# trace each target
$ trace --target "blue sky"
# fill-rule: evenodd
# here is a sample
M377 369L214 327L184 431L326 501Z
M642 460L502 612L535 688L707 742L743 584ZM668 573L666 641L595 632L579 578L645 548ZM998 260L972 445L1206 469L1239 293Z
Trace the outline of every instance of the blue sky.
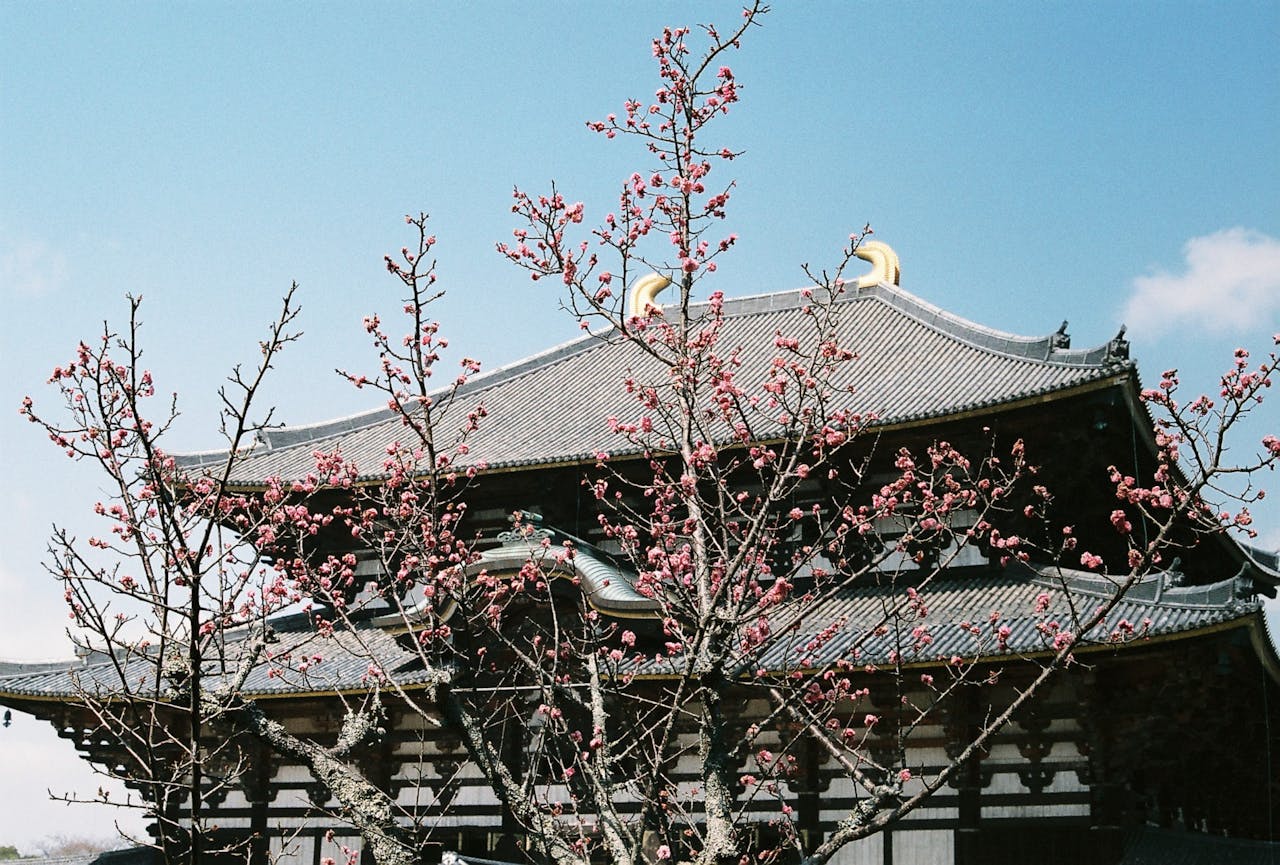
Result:
M80 526L97 489L15 414L22 395L50 398L42 382L79 340L122 318L125 292L144 295L145 345L161 390L181 392L184 416L170 447L216 447L213 394L232 363L253 360L258 337L291 279L302 284L304 342L286 352L267 395L285 422L307 423L371 407L367 396L338 382L331 370L370 366L360 318L399 306L380 256L407 243L403 213L433 213L446 298L437 310L455 346L495 367L574 336L554 289L507 266L492 249L515 226L508 209L513 184L539 192L553 178L596 219L613 206L617 181L647 163L633 146L589 134L583 125L654 91L648 41L663 25L736 20L735 4L404 4L129 3L0 4L0 295L8 322L1 327L0 448L8 505L0 533L0 658L65 656L60 595L38 566L50 522ZM731 166L738 183L727 226L742 238L716 277L729 296L802 285L801 263L831 263L849 232L868 222L903 258L903 288L984 325L1026 335L1048 334L1067 318L1077 347L1105 342L1125 320L1147 381L1175 364L1204 387L1237 344L1263 347L1280 322L1280 8L1274 3L864 4L780 2L732 61L744 101L714 134L746 155ZM45 786L94 786L63 742L26 717L0 733L0 842L29 846L75 819L75 834L110 835L110 815L55 809L40 801ZM1280 545L1280 516L1273 507L1260 515L1264 537Z

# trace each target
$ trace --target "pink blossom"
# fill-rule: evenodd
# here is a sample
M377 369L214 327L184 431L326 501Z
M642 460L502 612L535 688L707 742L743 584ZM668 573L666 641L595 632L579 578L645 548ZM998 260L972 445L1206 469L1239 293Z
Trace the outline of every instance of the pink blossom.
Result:
M1117 531L1123 534L1129 534L1132 530L1132 526L1123 510L1117 509L1111 512L1110 517L1110 521Z

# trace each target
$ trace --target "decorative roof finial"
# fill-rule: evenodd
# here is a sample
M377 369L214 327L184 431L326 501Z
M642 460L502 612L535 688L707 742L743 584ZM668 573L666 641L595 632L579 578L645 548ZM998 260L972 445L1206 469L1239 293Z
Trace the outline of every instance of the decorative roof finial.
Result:
M648 306L657 306L655 301L656 295L670 285L671 280L664 275L657 273L651 273L636 280L632 285L628 302L628 317L644 317Z
M897 254L886 243L872 240L861 242L854 252L855 257L872 263L872 270L857 280L856 287L860 289L874 286L881 283L900 285L900 263Z
M1064 319L1060 327L1051 337L1051 347L1057 349L1069 349L1071 344L1071 338L1068 332L1068 321Z
M1122 325L1116 337L1109 341L1106 351L1106 361L1111 362L1128 360L1130 347L1128 341L1125 337L1127 326Z

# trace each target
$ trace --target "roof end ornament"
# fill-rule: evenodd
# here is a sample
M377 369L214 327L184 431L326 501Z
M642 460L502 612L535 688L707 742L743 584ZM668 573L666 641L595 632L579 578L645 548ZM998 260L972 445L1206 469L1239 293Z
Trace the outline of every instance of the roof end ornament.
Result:
M499 532L496 539L503 545L512 545L522 543L535 545L545 539L552 539L555 533L550 529L544 526L542 514L528 509L514 511L507 517L512 526L510 530Z
M900 259L893 249L883 242L872 240L860 243L853 253L855 257L872 263L871 271L858 279L856 285L858 289L868 288L882 283L900 285Z
M628 318L646 317L647 308L651 306L657 307L656 296L671 284L671 280L666 276L655 272L639 278L632 285L628 299Z
M1070 349L1071 343L1071 338L1068 329L1069 321L1064 319L1060 327L1051 337L1051 349Z
M1110 362L1128 361L1130 355L1130 346L1129 342L1125 337L1127 326L1122 325L1116 337L1109 341L1106 348L1106 354L1105 361Z

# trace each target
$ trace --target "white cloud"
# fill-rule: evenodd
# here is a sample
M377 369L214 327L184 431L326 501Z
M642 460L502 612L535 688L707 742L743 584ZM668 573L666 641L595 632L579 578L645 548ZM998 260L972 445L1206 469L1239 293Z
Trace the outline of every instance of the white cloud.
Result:
M7 293L38 297L54 294L66 284L69 271L68 261L65 255L39 240L28 238L5 238L0 244L0 287Z
M1132 280L1133 294L1125 305L1123 316L1129 326L1145 337L1193 323L1220 333L1243 331L1280 314L1280 240L1254 230L1236 227L1191 239L1185 244L1183 273L1172 273L1159 270Z

